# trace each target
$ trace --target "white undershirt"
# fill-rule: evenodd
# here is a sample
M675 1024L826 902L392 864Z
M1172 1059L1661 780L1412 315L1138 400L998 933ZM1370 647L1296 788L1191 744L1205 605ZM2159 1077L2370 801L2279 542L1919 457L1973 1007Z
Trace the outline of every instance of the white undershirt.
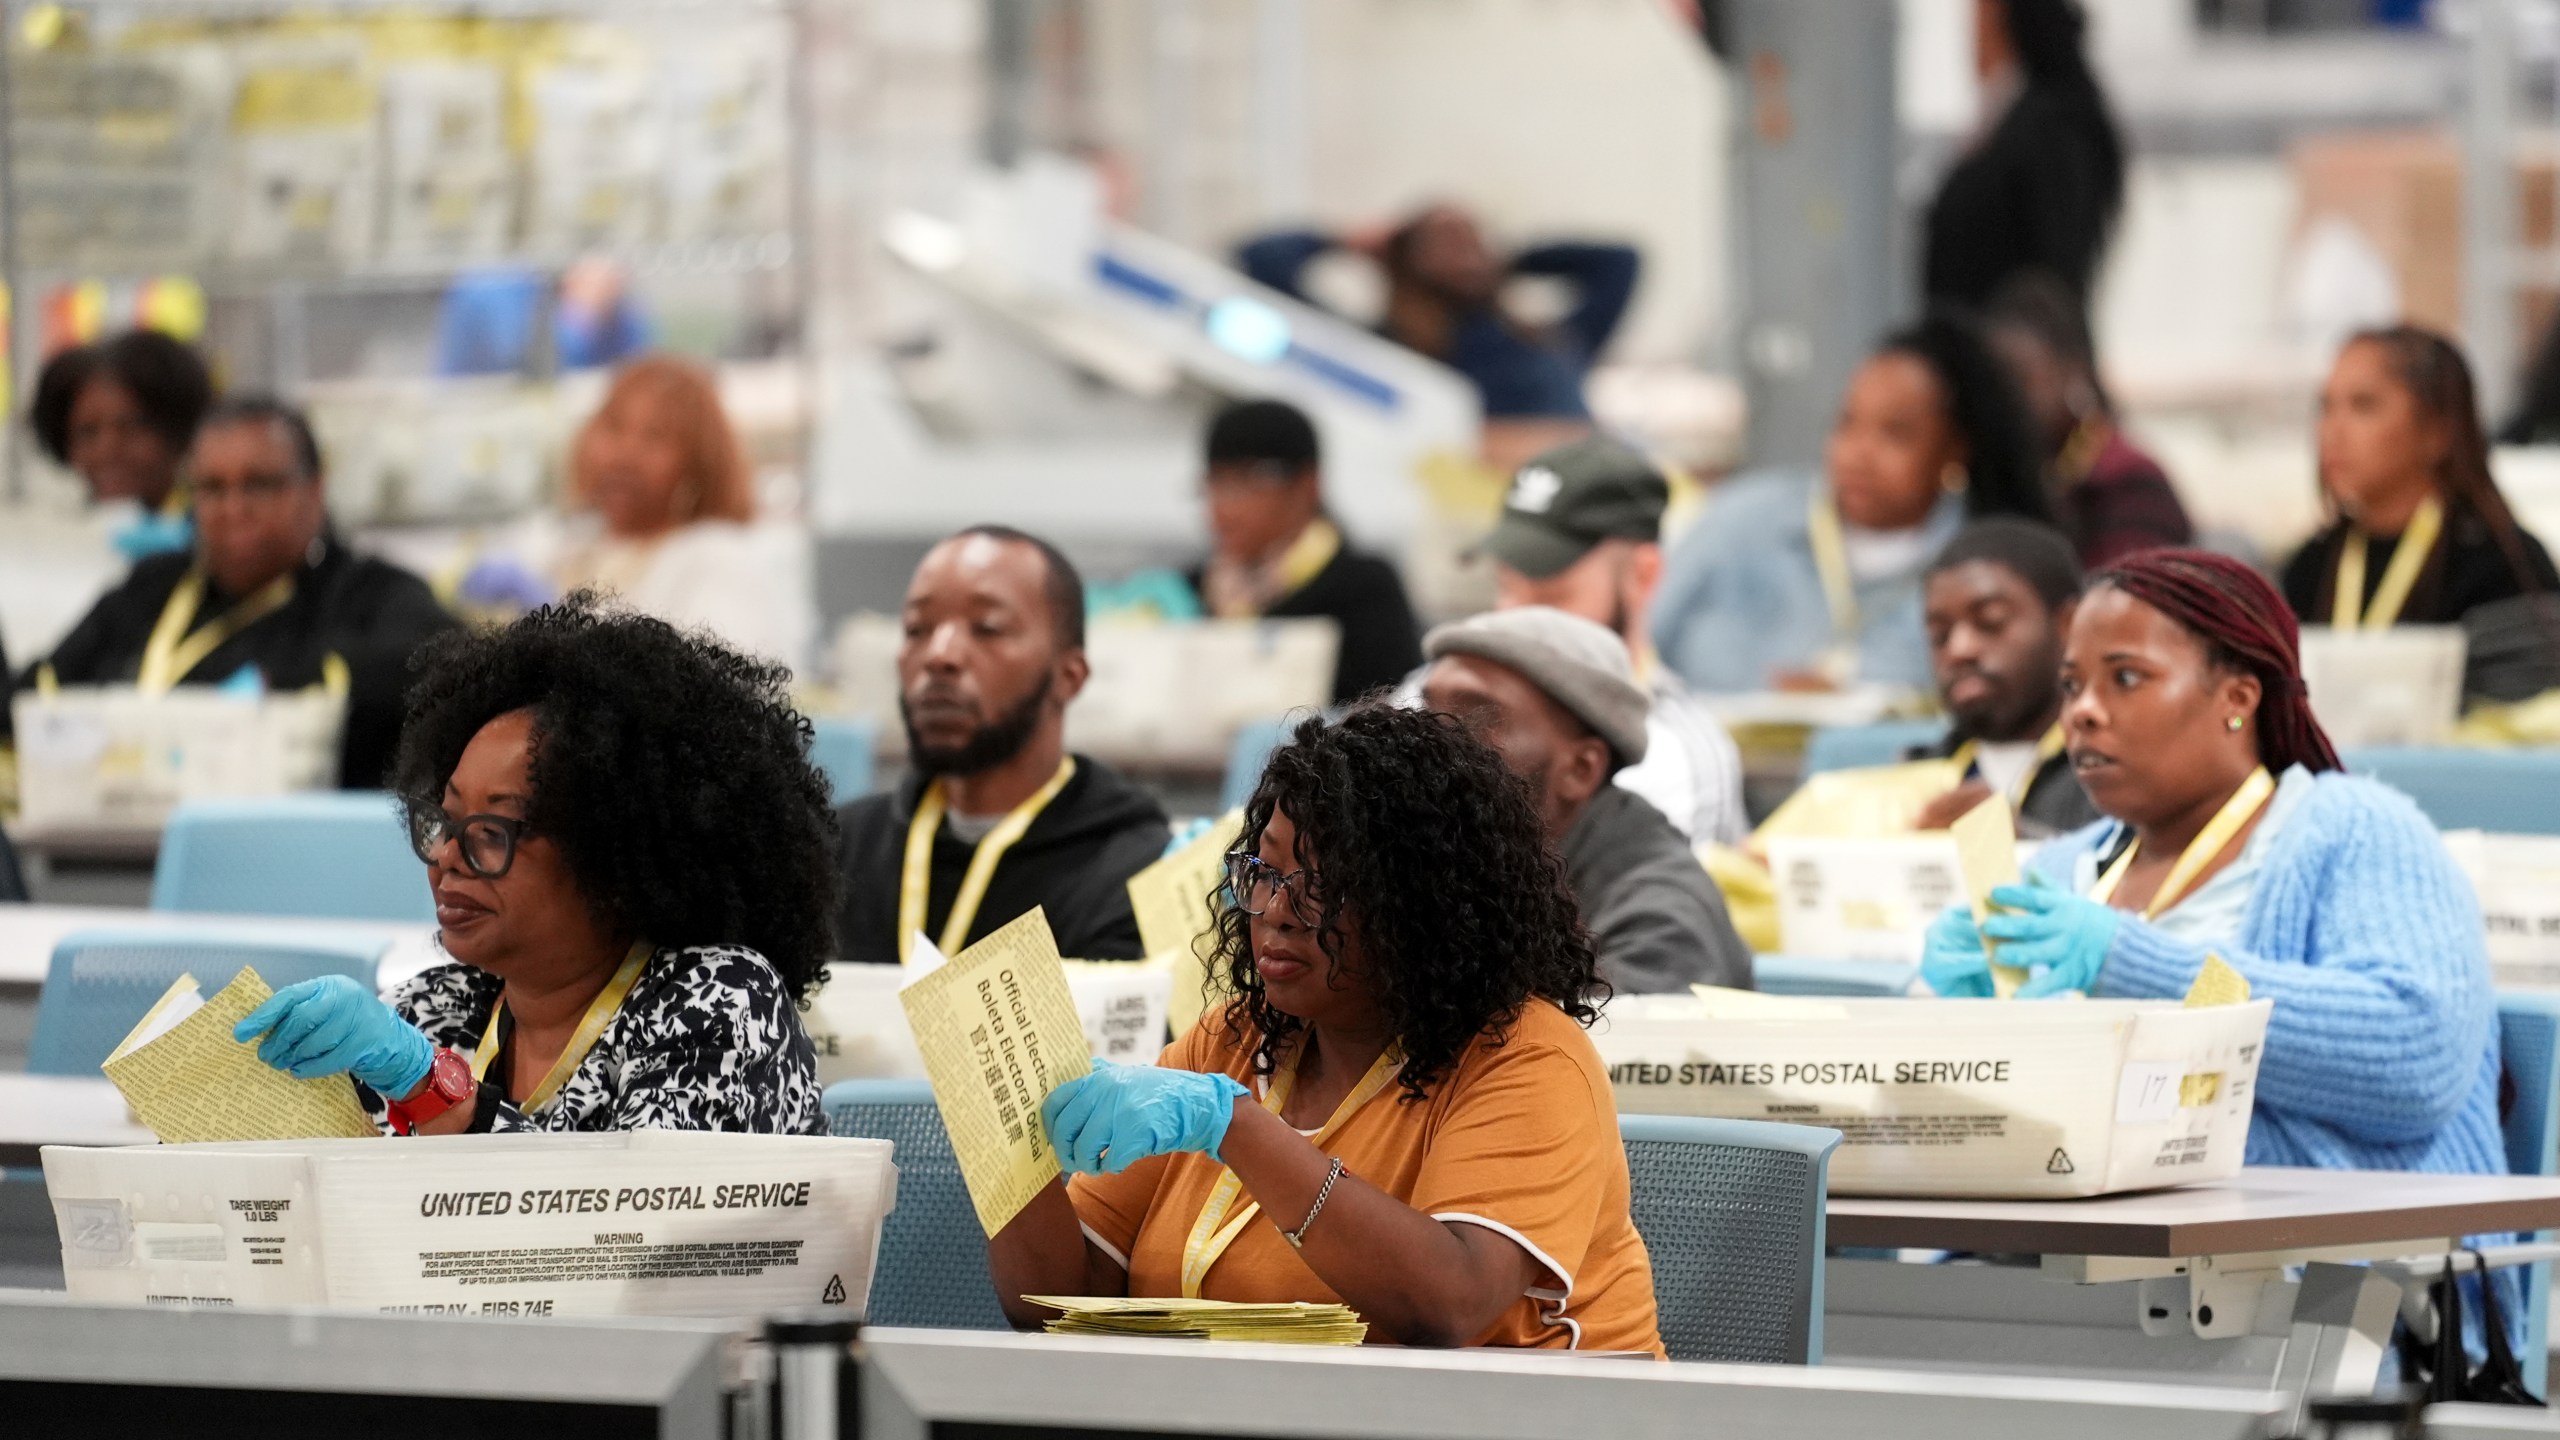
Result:
M982 816L967 815L955 810L945 812L945 826L957 841L974 846L984 839L1006 817L1003 812Z
M1853 580L1864 584L1918 573L1943 537L1932 527L1925 523L1905 530L1875 530L1848 524L1842 526L1842 550Z
M2033 741L1989 742L1976 742L1972 758L1984 782L1997 794L2016 795L2021 784L2037 765L2038 742Z

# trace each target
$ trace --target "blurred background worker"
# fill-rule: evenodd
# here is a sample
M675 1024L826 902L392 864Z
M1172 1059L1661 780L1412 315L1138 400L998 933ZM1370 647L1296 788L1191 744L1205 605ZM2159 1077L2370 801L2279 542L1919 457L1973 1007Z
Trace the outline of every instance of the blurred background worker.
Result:
M1993 517L1968 524L1933 561L1924 586L1924 614L1938 694L1953 722L1945 739L1908 758L1958 758L1966 763L1963 783L1923 808L1916 828L1941 829L1994 793L2008 797L2022 836L2047 836L2071 831L2101 818L2084 793L2065 752L2060 681L2063 646L2082 584L2082 574L2064 538L2051 527L2011 517Z
M1726 729L1655 652L1648 634L1648 614L1662 574L1661 521L1669 500L1669 482L1660 467L1623 443L1595 435L1544 453L1518 471L1506 495L1502 518L1480 548L1494 562L1499 606L1545 605L1603 624L1626 644L1637 681L1649 694L1645 756L1617 772L1615 783L1646 798L1694 842L1738 843L1746 830L1739 751Z
M2560 578L2541 540L2519 525L2493 477L2472 378L2462 353L2443 337L2415 327L2401 326L2359 334L2341 350L2321 392L2318 444L2320 490L2336 517L2283 567L2283 593L2302 623L2355 631L2404 624L2461 625L2468 641L2465 695L2515 701L2560 685Z
M1488 419L1586 418L1583 378L1622 321L1634 293L1641 262L1634 249L1616 244L1569 242L1538 245L1505 257L1492 250L1475 215L1446 203L1427 208L1384 234L1349 240L1307 231L1278 232L1249 242L1239 250L1239 263L1252 278L1305 301L1302 272L1316 257L1339 246L1375 259L1384 272L1388 290L1378 332L1457 370L1477 386ZM1503 287L1514 277L1543 277L1565 282L1574 292L1566 313L1550 324L1530 322L1507 309Z
M951 954L1039 906L1063 954L1082 959L1136 959L1144 952L1125 882L1163 852L1170 832L1162 806L1106 764L1065 752L1064 715L1088 677L1082 580L1069 562L1045 542L999 526L963 530L928 553L909 585L898 664L901 710L915 773L896 790L859 800L839 812L845 881L837 957L854 963L901 963L919 932Z
M78 475L94 504L130 503L142 512L118 532L117 542L128 558L186 548L190 539L182 466L197 428L215 398L212 380L202 359L186 344L155 330L131 330L111 339L59 352L39 373L28 422L46 456Z
M1729 481L1669 554L1652 624L1666 662L1701 690L1816 689L1870 683L1918 688L1930 682L1929 658L1920 616L1920 574L1966 518L2010 514L2041 520L2052 515L2038 453L2016 385L1974 325L1941 312L1888 338L1853 375L1827 445L1823 475L1776 471Z
M234 398L213 409L199 428L188 464L197 532L192 552L149 557L102 599L48 657L19 681L22 689L49 678L66 685L132 684L151 694L183 684L294 690L343 681L349 705L342 747L341 783L350 788L380 788L399 733L409 657L422 641L454 624L419 578L382 560L348 551L328 523L322 454L304 416L290 406L268 398Z
M1925 219L1923 289L1929 301L1981 307L2020 274L2039 272L2058 278L2082 307L2087 306L2105 245L2123 199L2126 160L2123 142L2083 50L2085 18L2078 0L1974 0L1974 66L1982 93L1982 118L1964 153L1942 181Z
M806 664L815 621L802 578L759 545L747 525L756 512L753 476L709 374L690 362L652 355L618 370L603 402L578 436L571 451L569 485L572 502L592 510L596 527L572 539L551 563L551 578L562 592L592 587L673 624L702 627L736 649L797 668Z
M1220 619L1320 617L1334 621L1341 631L1332 694L1337 704L1392 684L1419 663L1419 627L1399 575L1391 562L1355 549L1325 511L1319 438L1306 414L1283 401L1257 400L1231 404L1216 415L1207 434L1204 480L1212 553L1189 577L1205 612Z
M1689 843L1654 806L1610 778L1646 755L1649 697L1636 681L1622 640L1592 621L1541 605L1486 613L1434 629L1424 647L1432 662L1421 692L1426 707L1458 718L1529 784L1597 952L1601 977L1621 993L1684 992L1692 983L1749 988L1752 960Z
M2045 454L2056 519L2085 566L2102 567L2143 548L2188 545L2194 538L2194 529L2172 483L2156 461L2125 438L2098 374L2086 316L2078 300L2053 276L2028 271L2005 284L1985 316L1989 337L2016 379Z

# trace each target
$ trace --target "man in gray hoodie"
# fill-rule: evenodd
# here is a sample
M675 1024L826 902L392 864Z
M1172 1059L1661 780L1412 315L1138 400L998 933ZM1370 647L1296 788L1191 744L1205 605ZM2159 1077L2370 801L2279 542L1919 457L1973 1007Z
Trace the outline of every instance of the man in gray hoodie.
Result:
M1649 697L1636 681L1626 646L1603 625L1547 607L1531 606L1483 614L1437 628L1425 638L1424 704L1462 720L1530 785L1597 949L1600 973L1620 993L1677 992L1697 983L1749 988L1752 959L1690 845L1656 807L1610 779L1646 753Z

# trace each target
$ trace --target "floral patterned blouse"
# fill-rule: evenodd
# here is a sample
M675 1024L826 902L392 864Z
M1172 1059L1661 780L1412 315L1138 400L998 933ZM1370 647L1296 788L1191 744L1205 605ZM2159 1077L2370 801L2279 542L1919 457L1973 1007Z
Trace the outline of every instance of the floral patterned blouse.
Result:
M654 952L621 1005L574 1072L544 1108L529 1111L507 1095L483 1111L491 1131L614 1131L654 1128L784 1134L825 1134L813 1047L781 977L759 953L738 946L703 946ZM502 981L492 974L455 961L432 967L394 987L384 998L434 1043L469 1054L478 1046L498 1000ZM493 1067L482 1084L503 1086L502 1067ZM383 1104L368 1093L366 1101L379 1122Z

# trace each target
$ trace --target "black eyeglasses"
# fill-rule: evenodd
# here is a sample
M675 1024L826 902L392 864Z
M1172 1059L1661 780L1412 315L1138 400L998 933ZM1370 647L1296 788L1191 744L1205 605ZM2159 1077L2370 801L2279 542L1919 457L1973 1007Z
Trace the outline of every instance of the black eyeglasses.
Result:
M1321 895L1317 889L1318 877L1310 870L1303 869L1284 873L1251 852L1231 852L1227 858L1227 889L1232 902L1246 915L1262 916L1280 896L1295 891L1292 909L1303 918L1310 908L1321 911Z
M486 813L458 817L438 806L412 804L408 813L412 848L421 860L430 864L449 839L458 839L462 859L470 872L484 879L498 879L510 871L518 842L529 829L526 820Z

